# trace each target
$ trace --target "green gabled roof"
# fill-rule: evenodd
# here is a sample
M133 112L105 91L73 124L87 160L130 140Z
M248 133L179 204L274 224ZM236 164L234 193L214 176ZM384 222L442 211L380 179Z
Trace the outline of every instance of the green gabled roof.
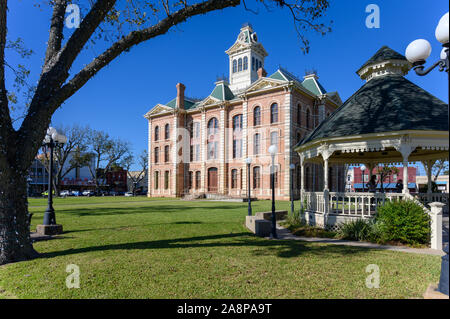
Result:
M234 99L234 95L226 83L222 81L216 83L216 86L210 95L210 96L222 101Z
M280 67L279 68L275 73L268 77L270 78L285 81L294 81L299 82L298 78L286 70Z
M327 92L317 79L316 77L311 77L307 78L301 83L303 87L304 87L309 91L316 95L321 95L327 93Z
M270 76L268 77L270 78L283 81L292 81L297 83L315 95L319 95L327 93L325 89L316 78L308 78L306 79L302 82L294 75L288 71L280 67L277 71Z
M399 53L392 49L387 46L383 46L366 62L358 69L357 73L362 69L369 65L379 63L388 60L402 60L407 61L405 57Z
M386 75L371 79L366 83L329 117L322 122L319 126L302 140L298 145L302 145L317 139L397 131L410 130L437 131L448 131L448 105L400 75Z
M184 101L185 110L187 110L191 108L195 105L196 102L191 100L187 98L185 98ZM176 108L176 98L173 99L167 103L165 105L172 108Z

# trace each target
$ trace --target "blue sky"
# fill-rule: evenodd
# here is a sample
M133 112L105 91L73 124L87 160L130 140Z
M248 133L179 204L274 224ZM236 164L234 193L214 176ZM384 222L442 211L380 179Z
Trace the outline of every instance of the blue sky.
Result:
M269 11L252 1L246 1L247 5L258 10L258 14L246 11L243 6L222 10L193 18L166 34L135 47L102 70L56 112L53 118L52 125L64 125L79 124L106 131L112 136L120 137L131 142L134 151L138 153L147 147L147 122L142 116L156 104L167 102L175 97L177 81L186 84L186 96L203 98L212 91L217 76L228 75L228 56L223 52L233 44L243 23L250 22L257 33L259 41L263 44L269 54L265 62L266 71L270 74L280 65L302 78L306 69L317 69L321 84L329 91L338 91L344 101L364 83L354 72L383 45L387 45L402 54L409 43L418 38L428 39L433 48L428 66L439 57L441 47L434 35L435 28L442 15L448 11L448 0L434 0L426 5L420 0L368 0L330 0L331 7L322 21L333 20L332 32L324 36L309 31L306 35L310 41L311 49L309 54L305 55L301 52L290 14L287 10L276 9ZM7 55L8 63L13 64L23 63L32 70L31 82L36 82L39 75L48 35L50 10L33 7L28 0L9 1L8 36L12 41L20 36L35 53L30 59L21 62L14 54ZM436 70L425 77L418 77L413 71L405 77L444 101L448 102L447 75ZM380 9L380 29L368 29L365 25L367 14L364 9L370 4L377 4ZM74 67L75 71L99 54L103 45L84 50Z

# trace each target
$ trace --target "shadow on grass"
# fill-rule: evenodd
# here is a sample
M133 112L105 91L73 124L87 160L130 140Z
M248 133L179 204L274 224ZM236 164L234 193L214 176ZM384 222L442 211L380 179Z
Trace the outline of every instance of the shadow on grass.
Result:
M258 238L251 234L246 232L241 233L213 235L151 241L103 245L71 249L41 254L40 258L50 258L68 255L92 252L114 250L131 250L164 249L197 248L244 247L254 247L253 256L266 256L275 255L279 257L286 258L297 257L305 253L310 253L322 255L325 257L334 257L353 254L365 254L369 251L367 248L333 245L321 245L292 240L270 240Z
M149 224L129 225L123 226L125 225L114 227L97 228L93 228L74 230L64 231L63 234L75 233L82 232L99 231L104 230L120 230L125 229L127 230L131 228L138 227L150 226L167 225L186 225L203 224L203 222L197 221L177 221L179 222L167 223L161 223L157 224L153 223Z
M74 215L79 217L92 216L112 216L116 215L139 214L164 213L182 212L191 211L203 211L208 213L214 211L233 210L242 208L239 206L226 205L216 206L184 206L180 207L180 205L162 205L151 207L147 206L129 207L120 208L112 207L103 207L76 209L67 209L61 210L62 213L67 214Z

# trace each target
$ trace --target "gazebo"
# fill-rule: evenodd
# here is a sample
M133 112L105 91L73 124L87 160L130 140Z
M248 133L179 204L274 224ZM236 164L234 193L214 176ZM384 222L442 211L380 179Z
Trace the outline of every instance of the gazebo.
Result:
M448 127L448 105L403 77L413 67L404 56L384 45L356 73L367 82L341 106L295 146L295 151L300 155L301 183L301 201L306 204L306 218L308 223L330 229L337 229L340 223L357 218L370 218L374 216L378 206L389 200L399 200L406 198L422 201L427 211L426 203L438 201L448 204L448 194L421 194L412 197L408 189L408 164L421 161L427 168L428 180L431 184L431 168L435 161L441 159L448 159L449 136ZM330 167L364 164L368 169L370 177L374 168L380 165L399 164L403 165L404 184L402 193L336 192L330 191L329 186ZM323 167L323 192L311 191L311 187L305 183L305 166L319 164Z

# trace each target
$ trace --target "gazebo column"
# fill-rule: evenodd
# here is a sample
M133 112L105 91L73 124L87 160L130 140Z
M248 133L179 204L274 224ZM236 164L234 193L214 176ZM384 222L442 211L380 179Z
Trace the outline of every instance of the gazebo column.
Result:
M320 150L320 153L323 159L323 179L324 183L323 187L324 207L324 228L326 228L327 224L327 220L329 212L330 206L330 202L328 184L329 175L328 173L329 163L329 159L331 155L333 152L329 150L327 146L326 146Z
M303 154L299 154L300 156L300 180L301 178L300 185L300 203L301 207L303 207L304 195L304 190L305 192L304 186L305 182L304 165L305 165L304 160L304 156Z
M409 156L415 148L411 145L407 143L403 143L403 138L400 145L397 149L401 154L403 159L403 194L409 194L408 183L408 165L409 161L408 160Z

